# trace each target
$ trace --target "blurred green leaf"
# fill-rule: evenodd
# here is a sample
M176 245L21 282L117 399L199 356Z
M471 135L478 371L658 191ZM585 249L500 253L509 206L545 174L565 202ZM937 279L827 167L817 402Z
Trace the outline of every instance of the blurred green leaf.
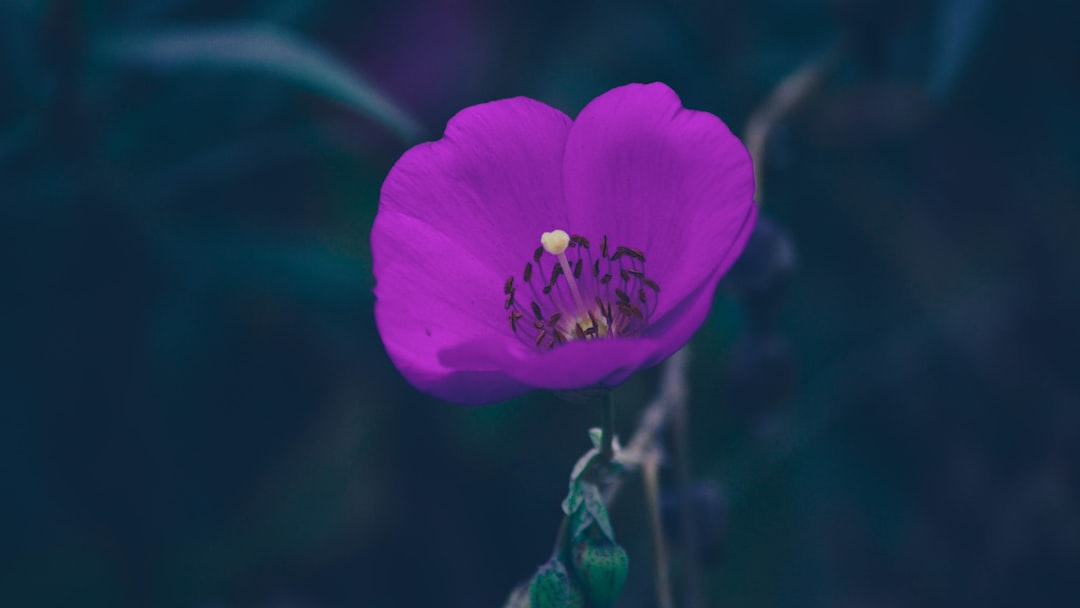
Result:
M570 519L571 537L574 543L584 538L588 528L594 524L610 541L615 542L614 532L610 522L609 516L600 491L595 483L575 479L570 485L570 490L567 497L563 503L563 510Z
M107 58L118 63L149 66L158 69L212 69L245 71L273 76L326 96L366 115L391 130L408 144L416 141L421 131L419 124L358 73L316 45L302 37L271 25L252 23L221 26L180 28L127 35L106 43L101 49Z
M596 458L602 453L598 447L594 447L584 454L576 463L572 470L570 481L571 479L571 484L575 482L583 475L595 457Z
M592 443L594 448L600 449L603 436L602 429L598 427L594 427L589 429L589 438Z

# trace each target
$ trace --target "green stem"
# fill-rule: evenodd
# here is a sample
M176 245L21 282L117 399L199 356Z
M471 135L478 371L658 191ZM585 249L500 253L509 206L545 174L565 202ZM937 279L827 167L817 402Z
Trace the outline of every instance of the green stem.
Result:
M614 428L615 410L614 398L609 390L604 398L604 418L602 426L601 445L601 460L592 467L590 471L585 474L595 482L600 483L600 479L605 476L607 470L614 457L614 450L615 432ZM564 517L556 536L552 557L566 557L567 543L569 532L569 517Z

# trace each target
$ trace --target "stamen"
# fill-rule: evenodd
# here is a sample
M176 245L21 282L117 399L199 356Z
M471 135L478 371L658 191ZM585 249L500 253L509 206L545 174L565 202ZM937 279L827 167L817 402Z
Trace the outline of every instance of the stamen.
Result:
M526 344L545 351L569 342L637 336L647 329L650 315L657 309L657 299L660 288L656 281L646 276L644 252L631 247L610 245L607 235L599 234L599 256L594 258L589 251L590 240L581 234L570 235L561 229L542 233L540 245L526 263L522 274L505 278L503 289L511 332ZM543 260L545 251L559 260L547 270ZM524 284L532 297L517 298L517 292ZM569 248L578 248L576 255L566 253ZM559 285L561 277L566 285Z
M589 249L590 244L587 238L583 236L578 235L571 236L571 241L581 246L586 249Z

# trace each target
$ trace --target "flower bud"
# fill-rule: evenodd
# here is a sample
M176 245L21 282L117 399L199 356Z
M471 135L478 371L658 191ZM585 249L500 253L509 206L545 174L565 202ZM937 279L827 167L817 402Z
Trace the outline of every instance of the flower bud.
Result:
M573 561L575 570L582 583L591 608L609 608L614 605L624 586L628 570L628 557L626 551L619 545L604 538L583 540L573 548Z
M563 563L558 558L553 558L540 567L530 583L529 590L529 596L530 608L585 608L585 600L583 592L580 586L568 573Z

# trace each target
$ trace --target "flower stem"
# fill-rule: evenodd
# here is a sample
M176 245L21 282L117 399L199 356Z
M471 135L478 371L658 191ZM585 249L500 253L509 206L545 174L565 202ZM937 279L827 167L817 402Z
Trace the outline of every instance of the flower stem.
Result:
M656 571L657 601L659 608L673 608L674 604L670 580L670 569L668 553L662 522L659 492L659 450L652 450L645 455L641 466L647 504L650 518L650 526L653 539Z
M689 469L690 453L686 403L682 402L671 410L672 433L675 445L676 481L679 510L680 535L682 539L683 557L683 574L686 591L686 605L690 608L702 608L704 604L701 588L701 572L698 553L698 539L690 493L690 473Z

